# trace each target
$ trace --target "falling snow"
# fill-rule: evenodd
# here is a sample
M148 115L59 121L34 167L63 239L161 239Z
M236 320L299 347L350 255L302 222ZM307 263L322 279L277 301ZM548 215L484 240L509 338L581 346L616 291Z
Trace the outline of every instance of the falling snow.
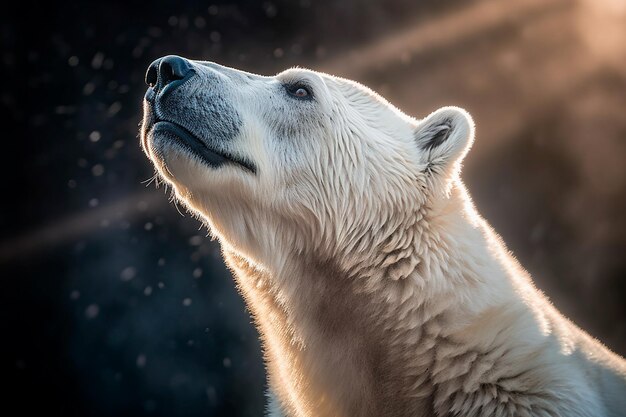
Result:
M104 54L101 52L97 52L93 57L91 63L92 68L97 70L101 68L104 60Z
M145 355L143 354L139 354L141 355L138 355L136 360L136 364L138 368L144 368L146 365L147 359Z
M136 267L128 266L121 271L120 275L120 279L123 281L129 281L136 277Z
M91 170L94 177L102 176L103 175L105 170L103 165L101 164L97 164L93 166Z
M98 131L92 131L89 135L89 140L94 143L99 141L101 138L101 133Z
M100 307L96 304L90 304L85 310L85 317L88 319L92 319L96 318L99 314L100 312Z

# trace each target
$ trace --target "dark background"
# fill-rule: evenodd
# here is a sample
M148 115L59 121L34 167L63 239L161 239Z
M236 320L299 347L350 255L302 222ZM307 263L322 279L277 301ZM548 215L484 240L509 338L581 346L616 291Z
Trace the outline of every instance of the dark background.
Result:
M295 64L355 79L375 89L408 113L421 118L441 105L461 105L476 117L477 139L465 165L464 177L479 209L561 311L621 355L626 354L626 164L626 4L621 0L417 1L317 1L220 2L156 1L14 2L2 12L0 115L2 119L2 211L0 217L0 270L2 414L23 415L33 412L54 416L260 416L264 406L264 372L256 333L220 257L218 244L209 240L197 220L179 213L164 190L144 183L154 174L137 141L145 69L152 60L167 53L214 61L261 74L273 74Z

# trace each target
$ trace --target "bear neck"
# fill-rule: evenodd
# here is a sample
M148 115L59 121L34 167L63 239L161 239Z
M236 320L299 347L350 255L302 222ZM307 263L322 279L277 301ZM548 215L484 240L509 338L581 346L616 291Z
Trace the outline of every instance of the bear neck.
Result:
M452 188L449 198L428 210L417 213L411 230L398 229L397 233L413 236L409 245L404 238L390 236L384 242L398 242L398 247L379 247L347 265L343 260L291 252L287 247L279 264L265 263L261 266L234 251L224 250L226 261L233 271L263 339L270 380L281 381L274 384L283 403L311 405L311 410L297 410L299 415L326 415L321 410L328 406L330 415L393 415L411 409L427 409L433 406L434 346L440 346L458 330L466 326L487 309L504 304L512 292L502 261L492 254L494 242L489 236L489 229L475 212L460 181ZM386 410L374 410L375 404L395 404ZM345 387L345 380L352 381L352 389ZM332 410L344 410L338 414Z

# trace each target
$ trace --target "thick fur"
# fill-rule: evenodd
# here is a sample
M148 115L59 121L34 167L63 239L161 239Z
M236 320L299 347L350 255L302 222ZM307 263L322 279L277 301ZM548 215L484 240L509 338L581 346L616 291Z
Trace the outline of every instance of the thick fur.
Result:
M146 102L142 138L143 148L181 201L204 220L222 245L225 262L230 266L262 337L271 390L269 415L298 417L321 416L565 416L614 417L626 415L626 362L563 317L533 285L527 273L507 251L502 241L478 214L459 177L461 162L475 138L472 118L462 109L447 106L420 120L408 117L375 93L355 82L303 69L292 69L272 77L264 77L204 62L192 62L196 74L161 101ZM155 118L180 124L211 148L253 163L257 171L251 172L234 163L214 168L167 135L156 134L152 128ZM310 94L303 99L294 96L288 86L304 84Z

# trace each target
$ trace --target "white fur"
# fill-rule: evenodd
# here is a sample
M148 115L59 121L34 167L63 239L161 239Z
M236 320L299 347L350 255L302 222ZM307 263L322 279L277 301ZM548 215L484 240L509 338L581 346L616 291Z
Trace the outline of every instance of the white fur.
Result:
M508 252L502 241L477 213L459 177L461 162L474 140L474 125L468 113L455 107L444 108L419 121L404 114L373 92L354 82L307 70L292 69L273 77L252 77L229 96L243 118L243 127L230 150L255 162L259 169L255 176L233 165L212 169L182 149L173 148L161 156L148 152L156 165L172 184L177 196L205 220L221 243L226 263L231 267L260 332L272 390L269 415L307 416L626 416L626 363L563 317L533 285L527 273ZM313 90L314 100L303 102L277 92L275 84L305 79ZM214 65L210 68L234 80L236 71Z

